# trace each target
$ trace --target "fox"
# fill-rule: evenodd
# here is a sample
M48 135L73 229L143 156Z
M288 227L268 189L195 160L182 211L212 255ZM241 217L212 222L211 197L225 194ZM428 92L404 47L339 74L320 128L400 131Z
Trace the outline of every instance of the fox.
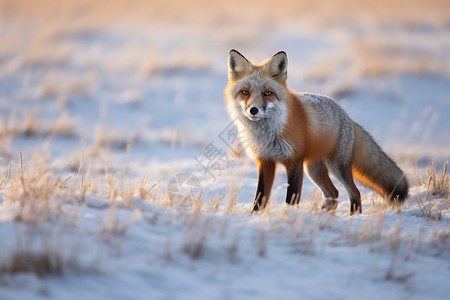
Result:
M251 213L264 209L268 203L274 179L277 164L282 164L286 168L287 182L286 203L292 205L299 204L301 194L304 170L309 178L322 192L324 200L321 208L327 211L335 211L338 204L337 200L339 193L329 177L329 171L342 183L349 196L350 214L362 213L361 194L355 184L354 178L380 195L389 200L391 204L402 204L408 196L409 185L405 174L364 129L350 118L341 106L333 98L313 93L301 93L293 91L287 86L287 54L282 50L260 64L249 61L235 49L229 51L228 62L228 83L225 89L226 108L238 131L240 141L248 155L256 161L258 168L258 180L256 193L252 203Z

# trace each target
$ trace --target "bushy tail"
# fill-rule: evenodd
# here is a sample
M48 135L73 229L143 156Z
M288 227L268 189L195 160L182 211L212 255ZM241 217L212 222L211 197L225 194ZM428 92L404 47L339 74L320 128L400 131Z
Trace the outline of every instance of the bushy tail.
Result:
M408 195L408 183L406 177L402 171L382 150L368 133L357 124L353 122L355 136L352 165L352 171L355 178L362 183L372 188L377 192L387 198L392 202L397 199L402 203Z

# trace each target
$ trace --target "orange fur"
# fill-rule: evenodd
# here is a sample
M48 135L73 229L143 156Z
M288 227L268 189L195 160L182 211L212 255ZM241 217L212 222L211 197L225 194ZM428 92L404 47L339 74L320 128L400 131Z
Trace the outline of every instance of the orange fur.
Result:
M295 155L294 159L302 159L306 162L313 162L328 157L333 152L337 138L337 134L332 132L321 132L319 128L313 124L307 111L299 99L293 94L289 92L288 96L286 100L288 115L287 120L282 135L290 144L293 147Z

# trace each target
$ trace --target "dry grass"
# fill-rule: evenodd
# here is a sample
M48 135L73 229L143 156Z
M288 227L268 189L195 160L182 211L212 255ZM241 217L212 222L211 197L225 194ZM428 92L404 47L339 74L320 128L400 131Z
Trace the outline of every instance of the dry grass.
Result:
M239 249L240 235L240 228L238 228L232 238L231 243L228 248L227 255L228 253L228 258L233 261L236 257Z
M312 224L308 224L310 220L306 220L301 214L297 214L293 219L293 221L291 224L293 231L290 243L296 253L299 253L303 255L312 255L316 253L317 243L315 240L319 230L323 230L322 225L325 224L321 222L322 217L317 218L313 217L314 222L313 220ZM326 225L331 227L331 224Z
M136 143L138 142L145 127L143 125L139 127L133 132L130 133L128 130L118 131L108 129L102 125L97 125L95 129L92 145L89 150L88 156L98 156L105 152L103 150L107 149L126 150Z
M337 246L348 245L354 247L363 244L373 244L383 239L382 232L384 232L383 223L385 219L385 213L380 213L366 218L361 226L356 227L355 229L352 223L348 223L348 227L344 229L342 235L334 239L331 243Z
M393 229L387 234L385 239L384 244L390 248L393 254L391 263L385 274L385 279L400 282L405 282L414 275L414 272L409 272L403 271L405 262L409 259L410 251L416 237L406 238L402 237L400 224L398 221Z
M81 261L77 251L73 248L69 248L51 240L52 235L49 231L53 231L52 229L42 230L34 228L28 228L30 232L24 231L16 237L16 247L2 253L7 253L0 258L0 284L8 284L8 277L23 274L34 274L40 278L51 276L63 276L65 272L70 271L78 273L91 273L96 272L96 264L93 262L87 264Z
M110 203L101 215L103 218L99 228L99 235L115 256L121 255L125 236L129 230L135 223L143 218L149 226L154 226L161 214L153 212L151 217L143 217L141 208L132 210L134 198L149 202L156 207L167 206L162 214L169 213L170 217L164 228L170 232L175 224L182 224L182 233L179 244L173 239L171 234L164 239L163 257L166 262L177 262L177 253L181 252L193 260L206 259L217 259L216 255L223 255L230 263L242 260L244 249L254 249L254 255L269 258L271 247L274 243L287 243L291 251L300 255L315 256L323 246L338 247L366 247L373 252L387 252L393 258L384 275L386 280L404 283L417 273L409 271L407 263L413 255L420 255L431 252L439 257L450 249L450 230L444 229L430 230L427 237L419 227L414 234L402 228L400 220L391 228L386 228L387 211L374 212L362 218L348 218L343 216L324 213L320 210L321 196L319 192L314 192L310 199L305 199L296 207L271 205L258 216L246 217L241 215L248 211L238 210L236 204L240 186L232 185L208 203L203 203L200 198L189 206L184 208L174 207L170 201L160 199L165 196L151 193L164 177L148 185L146 175L137 184L120 184L121 175L106 171L104 179L106 188L104 192L99 192L94 196ZM78 175L71 178L55 179L52 172L28 167L20 161L16 170L5 173L1 185L5 185L5 201L19 204L15 219L25 223L43 222L67 215L71 211L75 210L86 201L79 202L75 196L82 192L89 198L92 192L87 188L90 184L83 174L87 166L82 153L80 160ZM61 275L66 270L82 269L75 256L67 256L55 248L44 248L38 251L18 248L11 250L9 255L0 264L0 274L11 275L22 273L33 273L40 277L51 275ZM445 168L439 175L435 168L429 171L428 194L444 195L443 188L448 186ZM234 226L229 226L230 222L241 222ZM323 234L331 236L324 240ZM73 227L77 222L70 222ZM97 181L96 185L103 185ZM68 203L72 206L64 207Z
M236 203L238 194L240 189L241 189L241 185L233 184L231 184L227 191L225 198L225 204L223 209L225 213L233 214L236 213Z
M77 124L76 120L70 117L66 114L62 114L55 119L50 119L40 116L37 110L31 111L24 109L19 112L13 108L7 115L0 124L0 138L11 139L19 135L27 137L35 136L50 137L58 136L63 137L74 137L76 125Z
M42 251L34 252L28 249L16 249L0 264L0 275L14 275L22 273L31 273L35 274L39 277L43 277L51 275L62 275L63 269L69 266L75 266L77 262L73 259L65 260L58 251L47 249Z
M434 162L432 164L432 168L428 170L427 170L429 178L429 183L430 191L432 195L441 197L442 198L448 199L450 194L450 183L449 176L445 173L447 173L448 160L444 165L440 175L440 177L437 173L436 166Z
M197 211L192 215L185 228L186 232L182 247L182 251L186 254L193 259L197 259L201 257L204 253L206 247L207 239L210 235L212 231L210 218L202 215Z
M446 252L450 252L450 228L443 228L439 229L434 228L430 232L424 243L427 243L432 249L436 249L435 250L434 256L439 256ZM425 251L421 247L420 251ZM422 247L425 248L427 247Z
M117 207L116 203L112 203L107 211L101 226L100 232L103 240L107 242L112 242L119 238L123 237L136 219L140 217L140 210L136 209L125 220L121 220L118 215ZM118 244L120 245L120 241Z
M70 137L74 137L76 133L75 129L77 123L75 119L71 118L66 114L62 114L45 128L45 135L54 136Z
M20 152L20 160L16 172L13 172L8 175L8 182L5 188L4 200L11 203L17 207L14 219L27 222L34 222L51 219L56 215L64 214L64 210L62 206L62 199L57 191L63 191L64 181L59 178L55 179L52 172L48 170L37 168L26 168L23 163L22 155Z
M447 213L450 208L450 201L449 197L450 193L450 185L448 177L446 173L447 169L448 162L446 162L440 175L437 174L436 167L434 163L432 164L432 168L427 170L428 174L428 180L425 198L423 201L419 194L417 194L418 204L422 214L422 216L432 220L443 220L444 215ZM431 195L436 196L441 198L437 204L436 201L431 201Z

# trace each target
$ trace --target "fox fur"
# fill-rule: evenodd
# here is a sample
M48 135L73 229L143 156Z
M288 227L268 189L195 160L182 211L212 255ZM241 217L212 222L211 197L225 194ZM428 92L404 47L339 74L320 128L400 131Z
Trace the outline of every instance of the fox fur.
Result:
M287 56L285 52L279 52L262 64L253 64L236 50L230 50L228 64L229 82L225 91L228 111L239 131L240 139L246 151L258 163L258 184L253 211L264 208L268 201L275 174L276 163L281 163L286 167L288 180L286 203L297 204L300 199L304 168L309 177L322 192L325 199L323 209L334 210L337 206L338 191L329 178L329 170L343 184L349 195L350 213L361 212L361 198L360 193L354 182L354 178L377 192L392 202L402 203L408 195L408 183L403 172L382 150L365 130L350 119L343 109L331 98L317 94L292 92L287 86Z

